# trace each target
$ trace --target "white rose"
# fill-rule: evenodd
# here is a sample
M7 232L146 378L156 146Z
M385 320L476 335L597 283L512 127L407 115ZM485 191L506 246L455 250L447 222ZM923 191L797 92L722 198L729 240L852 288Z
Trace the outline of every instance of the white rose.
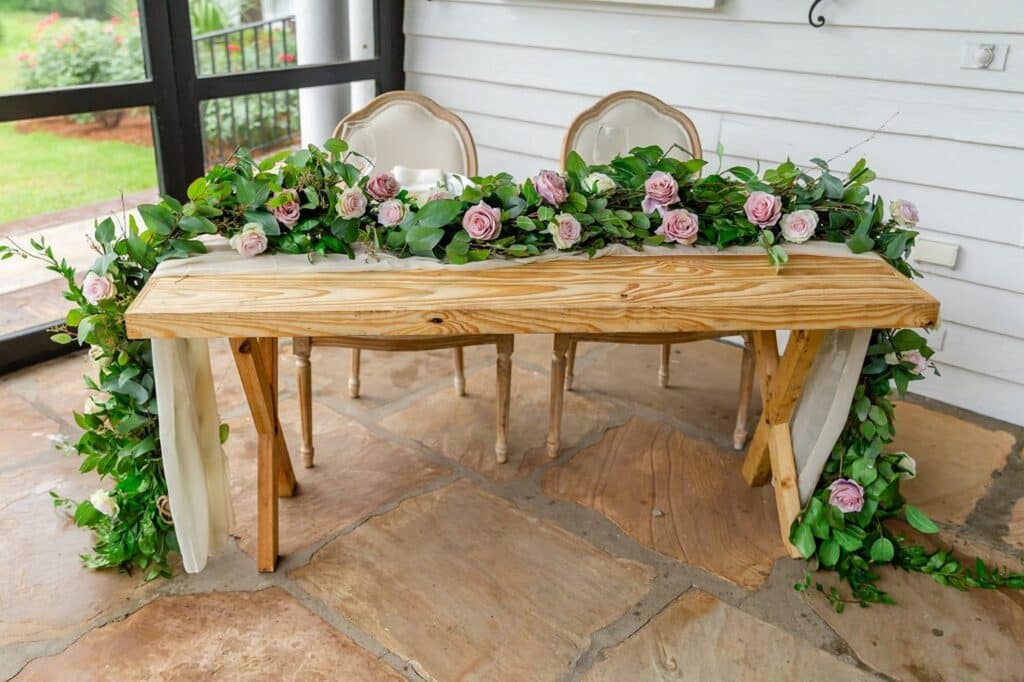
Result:
M86 399L83 410L83 414L93 414L101 412L105 409L95 397L90 397Z
M102 369L108 367L111 362L111 358L105 354L103 348L96 345L91 345L89 352L89 357L98 369Z
M607 175L603 173L595 172L586 176L584 183L587 188L592 190L597 194L604 194L615 190L617 186L615 182Z
M801 243L805 242L812 237L818 224L819 218L815 211L808 209L803 209L787 214L783 216L780 224L782 236L788 241L794 243Z
M908 453L895 453L901 455L901 458L897 461L896 465L900 472L900 478L907 480L912 479L916 477L917 463Z
M117 515L118 511L118 506L113 496L107 490L96 490L90 497L90 502L92 506L105 515L109 517L113 517Z

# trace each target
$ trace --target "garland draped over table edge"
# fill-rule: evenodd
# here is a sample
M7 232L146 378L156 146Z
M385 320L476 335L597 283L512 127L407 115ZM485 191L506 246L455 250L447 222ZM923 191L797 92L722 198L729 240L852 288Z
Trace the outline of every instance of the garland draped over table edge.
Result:
M82 457L80 470L111 479L113 487L76 502L51 492L55 505L72 510L76 524L94 532L93 552L82 557L86 567L143 571L147 580L172 574L167 555L177 549L160 452L150 343L126 338L123 314L160 262L206 252L203 235L225 236L243 257L269 252L352 255L356 242L400 256L430 256L456 264L496 257L527 257L552 249L589 253L614 242L638 249L657 244L761 245L775 268L785 267L787 256L780 243L818 239L846 243L853 252L876 251L905 277L919 275L906 260L916 236L917 210L909 201L892 201L886 218L884 200L870 195L868 184L876 177L862 158L842 180L819 158L808 172L789 161L761 172L737 165L702 175L705 160L676 158L656 146L637 148L607 164L587 166L576 153L569 157L564 174L547 170L519 184L507 173L475 178L463 188L403 188L391 173L362 174L357 166L368 160L339 139L329 139L323 147L282 152L256 163L244 148L188 186L186 203L164 194L158 204L138 206L144 229L131 214L118 224L111 218L96 222L94 236L98 258L82 278L42 240L0 247L0 257L37 257L66 281L65 298L74 304L52 340L89 346L97 374L83 377L90 396L74 420L83 431L76 443L57 441L59 446ZM946 549L930 551L913 544L883 522L900 516L921 533L938 533L939 527L900 495L900 480L916 475L916 462L906 453L884 451L895 435L893 393L904 396L910 382L922 379L933 352L917 331L874 330L849 416L816 489L790 530L790 539L808 561L809 569L832 569L849 585L852 600L818 582L816 586L839 612L848 603L893 602L877 585L879 567L886 564L931 575L936 581L958 588L1024 587L1024 573L987 567L980 559L966 567ZM794 588L805 591L811 584L810 572Z

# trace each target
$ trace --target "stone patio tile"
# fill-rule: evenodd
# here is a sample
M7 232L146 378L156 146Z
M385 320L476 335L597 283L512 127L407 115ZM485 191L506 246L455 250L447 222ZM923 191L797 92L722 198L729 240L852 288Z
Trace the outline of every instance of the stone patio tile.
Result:
M549 461L545 447L548 425L549 375L513 368L508 463L497 464L494 453L496 426L496 375L490 368L482 368L467 377L467 396L459 399L449 387L382 420L382 427L420 442L435 451L493 479L505 480L524 475ZM611 420L611 405L571 392L566 395L562 431L562 448L578 446L582 439L607 427Z
M1014 436L1006 431L990 429L960 418L911 403L899 402L896 411L896 438L889 448L893 451L907 451L918 461L918 477L905 482L900 488L908 501L920 507L934 519L954 524L962 524L990 486L993 472L1003 468L1014 446Z
M122 608L145 590L141 578L111 571L97 571L84 568L78 556L90 550L91 536L87 530L79 529L63 510L54 508L49 493L50 489L79 499L88 495L96 488L107 487L92 474L78 474L77 458L61 458L42 464L17 468L0 474L0 533L4 546L0 569L0 645L64 637L106 613Z
M734 428L739 387L740 364L742 353L740 348L715 341L673 345L670 369L670 386L664 389L658 388L659 347L621 344L600 344L601 351L577 365L575 386L583 391L592 390L624 400L630 400L700 428L731 443ZM752 398L750 433L760 410L760 404L756 389ZM580 344L581 350L593 344Z
M256 592L221 593L160 597L125 620L94 630L57 655L31 661L16 679L25 681L67 679L73 673L74 680L147 679L176 680L216 679L231 680L304 679L371 680L403 680L403 677L309 611L279 587Z
M1024 550L1024 498L1020 498L1014 505L1008 523L1008 531L1004 538L1004 542Z
M634 417L626 425L609 430L601 441L580 451L572 460L546 472L543 485L546 494L588 506L608 517L638 543L686 563L697 565L747 589L757 588L767 579L775 560L785 554L779 534L776 508L771 487L749 488L740 474L742 459L705 441L695 440L666 425Z
M511 504L464 482L403 502L396 510L372 520L324 547L307 566L291 571L302 587L382 642L385 646L437 680L531 680L560 678L590 641L590 634L617 619L647 593L653 578L653 569L630 561L613 558L562 529L524 513Z
M310 544L366 516L382 505L396 500L449 471L411 449L395 445L375 435L358 423L314 401L314 429L315 467L304 469L301 458L297 399L281 402L281 419L299 487L297 496L279 499L280 528L279 532L280 554L285 555ZM256 540L256 434L247 414L229 421L232 429L226 448L229 458L230 482L235 518L234 534L239 537L242 549L254 557Z
M82 378L83 374L96 375L96 370L85 352L77 352L38 365L23 369L0 378L0 394L12 393L22 397L35 405L45 407L50 417L61 419L70 429L78 429L74 425L72 411L82 411L88 392ZM3 428L5 433L9 423L5 420Z
M842 681L872 679L870 675L770 624L766 623L699 590L692 590L676 600L629 639L602 653L602 659L582 678L590 682L608 682L654 680L729 680L766 679Z
M35 407L22 398L6 390L0 390L0 412L3 416L3 429L0 438L0 470L5 470L12 466L29 462L42 453L53 450L55 444L47 437L61 432L61 424L43 414Z
M838 615L817 592L805 593L809 604L852 649L863 662L875 669L899 679L926 680L958 680L973 679L1002 680L1021 679L1024 663L1024 607L1002 592L985 590L960 591L938 584L926 575L890 569L883 571L879 585L897 600L896 606L876 605L866 609L851 605ZM818 574L816 578L827 586L836 584L832 575Z

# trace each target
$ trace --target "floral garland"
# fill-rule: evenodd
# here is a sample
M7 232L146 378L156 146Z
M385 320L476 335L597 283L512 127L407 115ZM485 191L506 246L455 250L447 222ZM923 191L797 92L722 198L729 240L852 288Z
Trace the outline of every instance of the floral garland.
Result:
M868 185L876 176L861 159L843 181L819 158L813 175L789 161L760 174L741 165L701 176L705 160L678 160L656 146L637 148L605 165L587 166L577 154L570 154L564 174L546 170L520 184L506 173L479 178L456 195L441 187L415 192L401 186L391 173L361 174L345 141L331 138L325 145L276 155L257 163L244 149L188 186L186 204L165 195L158 204L139 206L145 230L130 216L120 228L109 218L95 225L95 246L100 255L79 285L75 271L42 241L31 242L31 249L0 245L0 257L38 257L67 282L66 298L76 304L53 340L90 345L98 376L84 379L92 394L85 410L74 417L84 433L69 449L84 457L80 468L114 480L114 488L77 502L54 495L56 504L73 508L76 524L93 530L96 540L86 566L146 570L146 579L170 575L167 553L177 550L160 455L151 353L148 341L126 338L123 313L160 262L206 252L203 235L224 236L241 256L254 257L266 252L353 256L356 244L401 256L430 256L455 264L488 259L528 257L550 250L593 253L611 243L639 249L649 245L761 245L776 269L788 260L779 243L816 239L846 243L852 252L876 251L904 276L918 275L906 260L916 236L917 210L909 201L893 201L887 218L881 197L871 197ZM875 330L849 416L815 492L791 528L790 539L813 568L833 569L848 583L856 603L893 601L876 586L878 566L888 564L933 575L937 581L957 587L1024 587L1024 574L987 568L981 561L966 568L946 550L929 552L891 531L883 521L900 516L921 533L937 533L939 527L899 495L900 480L914 476L917 466L909 454L882 452L894 436L892 392L904 395L910 382L922 380L933 352L913 330ZM825 595L839 611L848 602L832 587ZM811 574L795 588L808 589Z

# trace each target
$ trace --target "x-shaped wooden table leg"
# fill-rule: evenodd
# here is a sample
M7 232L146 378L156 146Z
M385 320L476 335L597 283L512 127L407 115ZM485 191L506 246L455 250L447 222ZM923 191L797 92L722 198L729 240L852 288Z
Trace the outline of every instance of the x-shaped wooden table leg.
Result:
M789 554L794 557L800 557L800 553L789 541L789 531L801 508L796 467L791 437L790 422L825 333L821 330L800 330L792 332L783 356L779 358L774 330L753 332L761 391L764 408L744 461L742 473L749 486L761 486L774 479L774 489L782 538Z
M278 355L276 338L231 338L231 347L258 436L257 527L257 567L260 572L271 572L275 571L278 552L278 496L290 496L295 493L296 483L286 443L281 429L278 412Z

